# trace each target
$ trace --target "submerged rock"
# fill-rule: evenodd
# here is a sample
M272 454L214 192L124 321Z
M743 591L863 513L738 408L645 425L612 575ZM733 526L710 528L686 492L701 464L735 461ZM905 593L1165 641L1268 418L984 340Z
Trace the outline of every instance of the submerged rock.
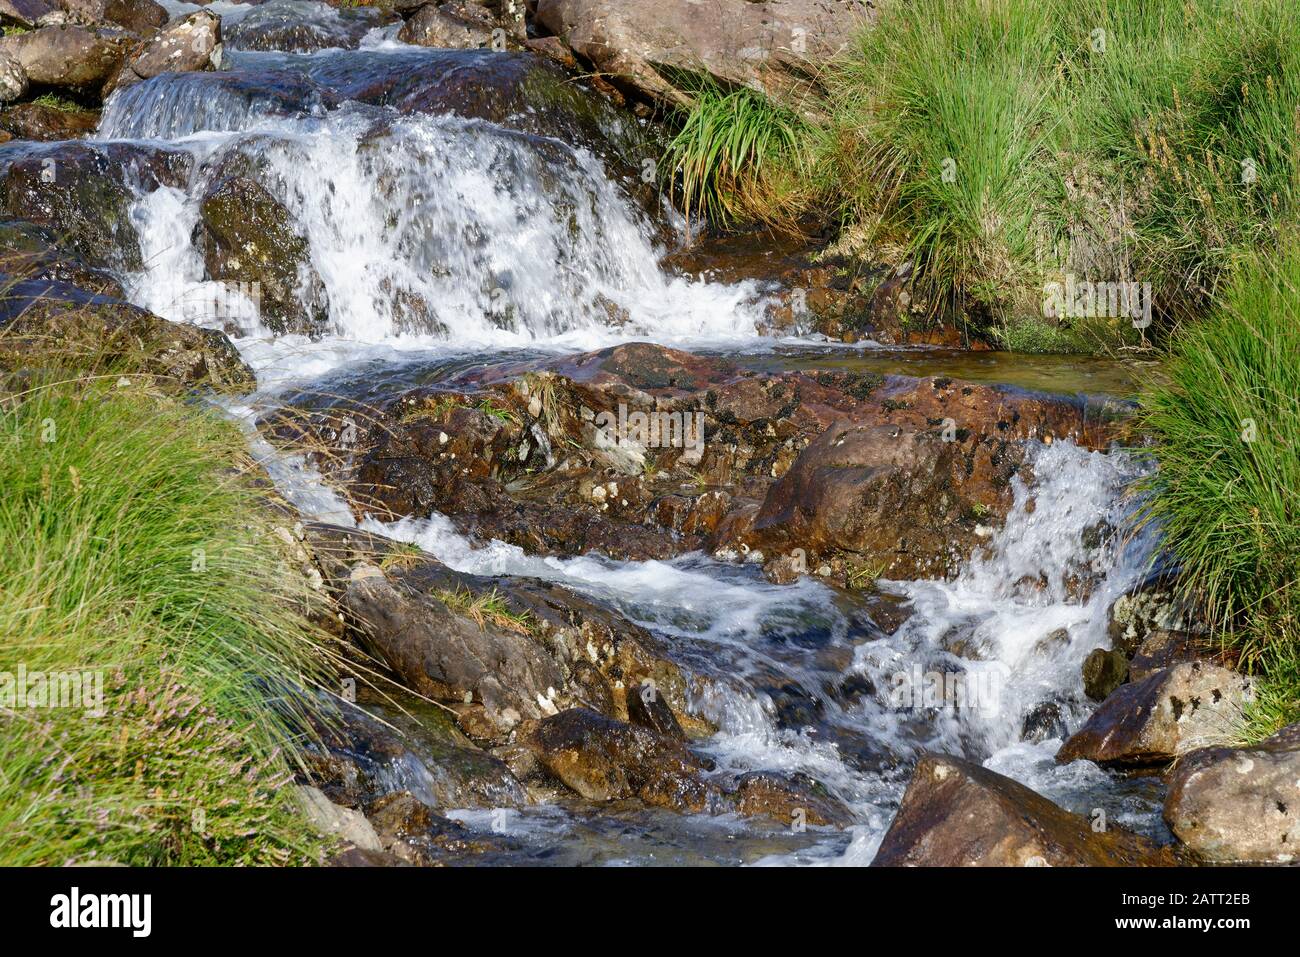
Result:
M1057 761L1063 763L1083 759L1106 765L1142 766L1166 763L1194 749L1231 740L1242 718L1244 708L1254 697L1254 679L1208 663L1192 662L1161 670L1133 684L1122 685L1103 702L1080 730L1068 739L1057 754Z
M572 708L521 729L520 739L549 771L571 789L588 800L603 802L634 797L650 805L682 811L701 812L719 799L719 791L701 776L708 767L679 741L642 727L634 726L583 708Z
M307 53L330 48L356 49L366 33L390 20L383 11L374 6L354 6L334 8L326 4L307 0L267 0L223 30L225 42L241 50L276 51Z
M1293 863L1300 854L1300 725L1291 725L1252 748L1210 748L1187 753L1171 772L1163 816L1177 838L1200 857L1212 862Z
M1021 784L971 762L945 755L927 754L919 762L895 818L873 862L873 866L1167 866L1178 863L1173 854L1142 837L1116 827L1097 832L1089 820L1069 812Z

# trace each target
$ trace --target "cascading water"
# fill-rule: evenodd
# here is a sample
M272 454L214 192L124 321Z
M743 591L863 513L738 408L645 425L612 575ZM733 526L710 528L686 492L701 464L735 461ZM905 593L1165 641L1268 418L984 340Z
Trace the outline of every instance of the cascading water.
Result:
M140 196L131 213L147 268L126 278L131 299L168 318L227 328L259 377L260 392L232 412L248 423L289 385L309 385L341 366L380 368L400 356L478 352L513 347L575 350L638 337L664 342L752 342L764 307L760 287L690 281L661 271L660 231L593 149L504 123L446 112L410 113L342 96L327 79L346 75L353 87L417 67L453 69L462 61L444 51L412 51L373 33L360 53L236 54L232 73L163 76L120 92L107 105L98 138L160 142L192 153L194 172L184 189L160 188ZM1102 641L1106 604L1142 574L1150 545L1143 537L1128 537L1122 488L1134 468L1128 460L1059 442L1034 453L1035 488L1017 484L1011 517L952 582L881 582L884 593L912 603L913 615L890 635L875 626L870 605L806 578L794 586L769 585L755 568L695 555L668 562L615 562L597 557L537 558L500 543L474 548L443 516L363 523L372 530L416 544L459 571L544 577L609 603L670 641L681 662L703 679L694 707L720 729L705 746L721 773L759 768L807 772L852 808L853 827L764 843L738 820L643 816L640 833L708 859L735 860L738 837L749 834L745 857L773 862L868 863L897 807L915 754L929 747L973 756L1078 811L1114 782L1090 764L1055 767L1053 730L1076 725L1088 709L1080 688L1079 661ZM295 290L304 307L324 307L327 320L314 336L271 333L253 296L209 277L200 243L203 196L218 178L235 173L252 177L284 207L310 252ZM513 812L507 831L537 848L584 841L592 860L617 860L640 852L627 831L548 807ZM279 486L306 516L351 525L351 511L303 460L274 453L250 426L250 442ZM915 691L913 674L950 676L968 690L965 698L899 699ZM1149 806L1139 789L1121 795L1136 827L1150 828ZM1029 717L1047 714L1047 735L1024 735ZM472 827L486 812L459 814Z

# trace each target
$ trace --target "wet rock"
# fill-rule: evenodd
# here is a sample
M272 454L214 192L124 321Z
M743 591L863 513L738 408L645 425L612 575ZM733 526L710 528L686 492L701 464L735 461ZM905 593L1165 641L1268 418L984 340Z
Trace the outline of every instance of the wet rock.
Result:
M875 866L1167 866L1177 862L1172 854L1142 837L1113 826L1104 832L1095 832L1089 820L1066 811L1023 785L972 763L951 756L928 754L920 760L895 818L873 862Z
M1052 739L1064 739L1069 733L1059 705L1054 702L1044 702L1031 709L1025 716L1022 723L1020 741L1036 743Z
M46 142L84 137L94 132L99 120L99 113L90 110L80 109L64 109L34 102L14 105L0 112L0 129L11 134L14 138ZM3 86L3 65L0 63L0 86Z
M245 390L255 385L255 377L228 339L219 332L183 323L172 323L126 302L95 295L58 281L24 280L5 284L0 294L0 354L5 361L26 365L68 366L116 372L143 372L155 376L161 384L204 385L227 391Z
M352 846L346 848L329 858L326 862L326 866L337 867L387 867L410 866L407 862L391 854L381 851L374 851Z
M65 10L86 17L86 22L115 24L136 33L148 33L165 25L169 19L168 11L160 4L151 0L61 0Z
M1102 701L1128 679L1129 663L1123 652L1095 647L1086 657L1082 666L1082 671L1085 694L1093 701Z
M202 249L208 276L214 280L250 284L257 292L263 321L276 333L320 334L328 323L328 305L322 282L311 265L307 240L294 229L290 212L258 182L240 175L220 178L207 189L200 203L202 230L197 245Z
M67 283L87 292L115 299L125 299L125 293L120 283L112 273L107 270L90 267L69 252L61 248L53 232L36 224L19 220L0 221L0 273L13 279L54 280Z
M396 792L378 799L367 807L367 815L375 829L382 847L399 860L419 866L434 866L453 862L490 852L498 852L515 847L514 843L495 836L478 835L458 823L435 814L409 792Z
M793 827L820 826L846 827L853 822L852 814L845 805L830 794L823 785L803 773L784 774L766 771L747 772L738 778L731 796L735 802L736 811L743 816L763 816Z
M0 38L0 53L9 55L20 64L31 84L70 90L90 94L97 94L104 83L113 76L137 40L133 33L113 27L91 27L58 25Z
M1176 837L1202 859L1214 862L1294 863L1300 849L1300 727L1294 724L1251 748L1209 748L1188 753L1171 772L1163 816Z
M520 739L549 771L571 789L588 800L603 802L635 797L650 805L686 812L703 812L718 799L717 789L702 777L707 766L679 742L645 728L631 725L583 708L568 709L520 730Z
M399 33L399 39L404 42L427 47L473 49L493 46L495 41L504 46L504 30L499 41L495 40L494 31L498 29L496 21L486 9L474 3L445 3L440 5L430 2L419 8L404 25Z
M647 728L666 737L684 741L686 736L671 708L654 683L649 680L640 687L629 689L625 697L627 714L629 722L635 725Z
M623 3L616 0L538 0L536 22L564 40L575 51L621 87L652 99L683 103L687 98L663 77L675 71L687 73L704 69L727 86L751 86L777 98L795 98L799 91L807 89L806 77L814 75L849 41L871 12L870 4L835 0L771 0L764 2L725 0L703 5L686 0L664 0L653 4Z
M432 808L513 807L528 803L527 792L501 760L477 748L457 730L450 716L423 701L395 690L397 704L363 688L364 706L342 706L338 719L316 729L319 741L305 757L314 782L335 803L354 808L374 801L395 790L407 789Z
M555 712L564 702L558 691L564 687L564 674L526 628L496 614L476 622L456 613L444 600L393 582L381 575L354 578L348 585L341 601L366 645L393 669L410 689L432 698L481 705L488 721L499 734L509 733L521 720ZM441 594L449 601L458 593L449 591Z
M321 791L315 787L298 785L297 792L300 803L309 821L324 834L338 838L364 850L371 851L382 851L382 846L378 836L366 817L358 811L336 805L329 801Z
M161 185L178 187L184 184L193 160L186 151L117 142L68 141L48 144L7 144L0 148L0 197L9 216L47 227L60 237L59 241L92 267L136 271L143 268L138 241L127 213L139 190L147 193Z
M1060 763L1083 759L1106 765L1142 766L1165 763L1194 749L1230 741L1240 723L1244 707L1254 698L1254 679L1207 663L1191 662L1156 672L1138 682L1121 686L1104 701L1080 730L1067 740L1056 756Z
M329 48L356 49L365 34L389 20L381 10L370 6L355 6L333 9L321 3L308 3L301 0L268 0L232 24L223 28L225 42L241 50L276 51L307 53Z

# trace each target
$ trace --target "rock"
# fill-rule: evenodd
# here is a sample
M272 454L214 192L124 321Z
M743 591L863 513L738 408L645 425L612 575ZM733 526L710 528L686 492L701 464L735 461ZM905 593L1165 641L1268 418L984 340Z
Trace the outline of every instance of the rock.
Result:
M573 708L520 729L520 739L554 776L585 799L602 802L635 797L649 805L687 812L701 813L717 802L719 796L716 788L701 776L708 767L678 741L582 708Z
M647 728L666 737L684 741L686 736L677 719L654 683L648 682L637 688L630 689L626 696L626 709L629 723Z
M256 380L228 339L219 332L183 323L172 323L127 302L95 295L58 281L26 280L6 283L0 293L0 328L6 333L0 341L0 358L25 365L73 366L81 370L98 369L114 372L144 372L159 378L160 382L187 387L202 385L232 391L251 388Z
M1083 727L1066 741L1056 756L1060 763L1083 759L1106 765L1140 766L1165 763L1194 749L1230 741L1248 703L1254 699L1254 679L1207 663L1191 662L1156 672L1138 682L1121 686L1100 705Z
M46 142L84 137L94 132L99 120L99 113L90 110L80 109L65 109L32 102L14 105L0 112L0 129L12 134L15 138ZM0 73L0 88L4 82L2 73Z
M127 212L138 196L136 191L147 192L163 185L179 187L185 183L193 160L187 151L118 142L67 141L47 144L8 144L0 147L0 196L8 215L49 228L67 248L92 267L139 272L143 267L138 241Z
M1085 693L1091 700L1100 702L1126 681L1130 665L1123 652L1099 648L1095 648L1088 654L1082 666L1082 671Z
M870 16L871 4L849 0L717 0L704 5L687 0L659 0L652 4L619 2L615 0L537 0L536 22L564 40L572 49L623 88L662 102L682 102L687 98L664 78L674 71L685 74L703 69L727 86L750 86L786 102L799 102L799 93L808 89L806 77L813 76L850 42Z
M317 787L299 785L296 789L303 810L310 822L324 834L336 837L366 851L381 851L383 847L375 830L363 814L358 811L341 807L330 802Z
M27 74L20 60L15 56L7 52L0 51L0 103L9 103L20 99L27 93L29 82Z
M148 33L165 25L169 19L168 11L160 4L151 0L76 0L77 4L85 7L98 18L93 22L110 22L137 33ZM70 0L62 0L66 8Z
M1064 810L1023 785L971 762L945 755L927 754L919 761L896 816L882 842L872 866L1167 866L1177 862L1172 854L1146 839L1114 826L1103 832L1094 831L1091 821Z
M386 852L369 850L353 846L350 846L331 856L326 862L326 866L337 867L389 867L410 866L406 861Z
M221 18L206 10L200 10L170 22L153 37L134 50L131 55L108 80L103 91L104 98L115 90L167 73L179 73L214 69L220 62Z
M54 233L36 224L19 220L0 221L0 273L13 279L54 280L67 283L87 292L115 299L125 299L125 293L120 283L110 271L88 266L69 251L62 249Z
M1203 626L1194 610L1177 592L1177 577L1168 573L1154 573L1143 582L1117 599L1108 610L1108 633L1112 648L1131 658L1149 634L1157 630L1186 631L1203 631Z
M398 37L402 42L428 47L473 49L494 46L494 31L498 28L494 19L483 7L473 3L445 3L441 5L431 2L421 6L400 30ZM503 49L504 30L500 35Z
M1026 742L1037 743L1051 739L1063 739L1069 734L1059 704L1052 702L1043 702L1029 711L1023 719L1020 740Z
M367 813L377 832L382 846L395 857L410 864L429 866L452 863L486 853L516 849L514 842L495 836L478 835L460 824L435 814L407 791L385 795L367 807Z
M1300 848L1300 724L1290 726L1251 748L1209 748L1188 753L1171 772L1163 816L1177 838L1204 860L1219 863L1294 863Z
M137 40L132 33L117 28L58 25L42 27L30 32L0 38L0 52L18 61L31 84L96 94L104 83L114 75Z
M784 774L766 771L744 773L738 778L732 794L737 813L743 816L764 816L789 826L829 826L844 828L853 822L852 814L845 805L828 793L823 785L803 773Z
M1205 637L1185 632L1157 628L1149 632L1138 648L1129 664L1129 680L1138 681L1157 671L1181 663L1213 658L1214 650Z
M7 24L15 24L29 30L34 29L45 18L57 12L58 6L50 0L0 0L0 20Z
M328 300L322 283L312 267L307 240L294 229L290 212L258 182L244 176L230 176L216 180L204 194L199 206L203 230L197 245L202 249L208 275L212 280L250 284L257 291L263 321L275 333L320 334L328 323ZM302 305L304 299L313 305L310 311ZM307 296L298 296L305 282Z
M353 6L328 9L322 4L311 4L296 0L268 0L223 29L225 43L243 50L276 51L307 53L329 48L356 49L367 32L385 22L388 18L379 9L369 6Z

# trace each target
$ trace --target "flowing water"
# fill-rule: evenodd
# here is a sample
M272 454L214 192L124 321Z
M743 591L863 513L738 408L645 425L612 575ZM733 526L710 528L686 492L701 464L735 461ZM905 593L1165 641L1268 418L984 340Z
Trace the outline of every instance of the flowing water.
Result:
M309 49L331 41L358 48L297 53L240 51L234 30L224 73L162 76L114 95L97 138L164 143L194 154L194 172L185 189L161 188L140 196L131 213L147 268L125 277L131 299L169 318L225 328L259 376L259 390L232 410L246 421L305 390L373 398L482 364L637 339L717 352L763 367L844 366L1005 381L1007 360L927 352L890 352L757 337L767 287L754 281L728 284L672 276L659 266L683 226L670 209L637 193L635 157L618 156L639 133L605 117L585 140L556 134L546 110L407 109L421 81L513 63L506 54L422 50L397 44L389 27L362 34L323 4L275 0L277 10L310 14ZM1095 454L1060 441L1035 452L1036 487L1017 486L1014 510L985 553L949 582L880 582L878 595L852 597L807 578L792 586L768 585L756 567L694 555L667 562L615 562L594 555L539 559L501 542L475 548L440 514L365 527L418 545L458 571L547 578L606 602L665 638L681 664L702 679L693 706L720 729L703 747L722 775L756 768L807 772L852 808L853 827L799 831L734 818L544 804L494 816L486 810L453 812L466 826L504 830L520 848L505 857L545 862L867 863L893 816L917 754L926 748L966 754L1083 813L1102 803L1112 818L1159 835L1150 782L1117 780L1086 762L1060 768L1052 760L1060 735L1087 716L1079 663L1104 637L1106 605L1143 573L1151 542L1128 532L1123 488L1135 468L1122 454ZM272 334L252 299L239 299L207 281L195 229L206 187L231 168L249 172L288 209L311 250L296 295L325 316L321 335ZM250 439L282 489L306 515L346 524L354 520L343 502L300 460L273 454L250 428ZM1116 367L1073 365L1069 370L1044 362L1031 368L1035 386L1122 395L1129 382ZM935 673L958 676L963 696L901 700ZM915 613L890 635L876 625L877 608L909 601ZM217 1L228 27L249 9Z

